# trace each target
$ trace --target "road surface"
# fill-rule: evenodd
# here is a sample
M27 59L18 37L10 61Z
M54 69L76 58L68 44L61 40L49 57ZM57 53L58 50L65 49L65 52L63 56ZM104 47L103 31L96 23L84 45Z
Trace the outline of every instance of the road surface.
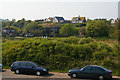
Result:
M38 79L41 80L39 79L44 80L44 79L47 80L48 79L53 80L51 79L55 80L78 80L76 79L72 79L66 74L68 73L63 73L53 72L49 72L49 74L48 75L40 76L33 75L23 74L16 74L8 69L4 69L2 72L2 80L8 80L6 79L10 80L14 80L12 79L15 78L18 80L20 79L24 80L26 78L26 80L28 79L29 80L31 79L34 80ZM113 80L120 80L120 77L116 76L113 76ZM78 79L81 80L91 80L89 79ZM22 79L23 77L24 79ZM60 78L61 78L62 79L60 79Z

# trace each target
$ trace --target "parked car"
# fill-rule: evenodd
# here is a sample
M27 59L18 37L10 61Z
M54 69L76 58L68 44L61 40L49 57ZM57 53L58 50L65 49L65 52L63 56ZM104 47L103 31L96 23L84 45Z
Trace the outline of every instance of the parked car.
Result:
M49 69L45 67L43 67L34 62L24 61L16 61L18 62L14 62L11 66L11 71L14 71L16 74L23 73L36 74L37 76L44 75L49 73Z
M1 63L0 65L0 70L2 70L3 69L3 65Z
M96 78L101 80L108 79L112 79L112 71L110 70L108 70L100 66L94 65L88 65L82 68L83 69L77 68L73 68L71 71L70 69L68 75L72 78L78 78L76 77L83 78Z

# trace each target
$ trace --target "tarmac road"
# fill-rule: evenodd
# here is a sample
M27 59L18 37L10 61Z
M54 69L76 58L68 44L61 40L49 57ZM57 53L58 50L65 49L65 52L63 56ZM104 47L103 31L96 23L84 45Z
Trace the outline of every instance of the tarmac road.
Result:
M66 74L68 73L61 73L53 72L49 72L49 74L48 75L40 76L33 75L23 74L16 74L8 69L4 69L2 72L2 80L79 80L77 79L72 79ZM120 77L116 76L113 76L113 80L120 80ZM81 80L92 80L90 79L78 79Z

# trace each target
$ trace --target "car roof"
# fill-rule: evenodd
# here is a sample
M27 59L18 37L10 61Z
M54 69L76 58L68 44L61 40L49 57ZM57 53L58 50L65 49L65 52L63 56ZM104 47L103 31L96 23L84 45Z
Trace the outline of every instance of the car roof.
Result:
M30 61L17 61L13 63L22 62L27 62L34 63Z
M102 66L94 65L86 65L88 66L93 67L97 67L104 68Z
M99 67L101 66L95 65L88 65L86 66L92 66Z
M107 69L101 66L95 65L88 65L86 66L97 67L107 70Z

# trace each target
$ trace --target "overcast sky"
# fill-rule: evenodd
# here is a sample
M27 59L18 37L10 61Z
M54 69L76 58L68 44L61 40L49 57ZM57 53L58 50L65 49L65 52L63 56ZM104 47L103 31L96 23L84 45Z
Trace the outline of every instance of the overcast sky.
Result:
M64 18L69 20L76 16L80 15L82 18L83 16L91 19L100 18L106 18L108 19L113 18L117 18L118 16L118 0L84 0L84 3L83 0L38 0L40 1L36 0L0 0L0 18L5 19L13 19L13 18L18 20L19 19L25 18L26 20L31 19L29 20L42 19L50 17L59 16L63 16Z

